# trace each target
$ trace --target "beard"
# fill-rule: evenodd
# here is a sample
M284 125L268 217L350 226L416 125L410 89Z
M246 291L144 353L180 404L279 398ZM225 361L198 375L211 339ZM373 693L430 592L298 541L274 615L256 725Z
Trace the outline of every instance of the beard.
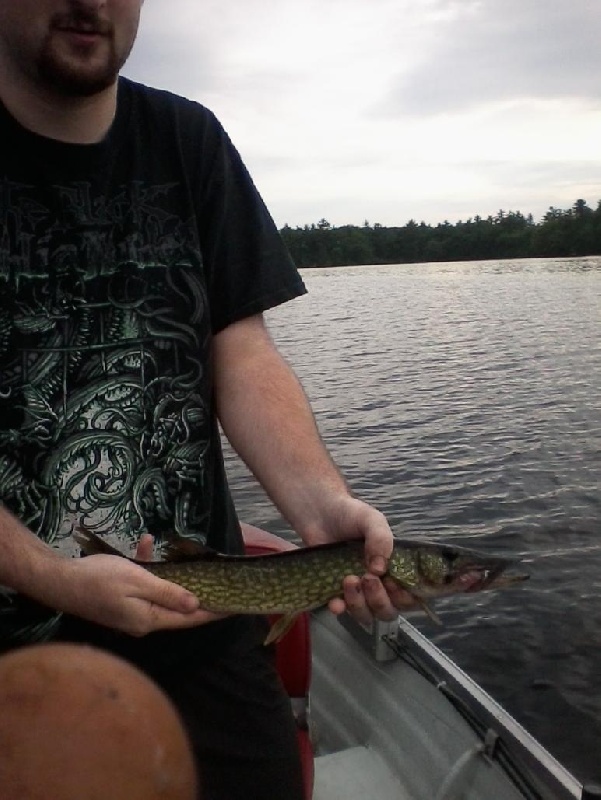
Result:
M117 59L113 50L101 64L84 68L57 55L50 49L43 52L38 59L37 66L38 81L58 94L69 97L88 97L103 91L114 83L122 66L121 60Z
M35 66L36 77L40 84L58 94L68 97L88 97L103 91L115 83L120 70L128 57L134 42L138 24L133 25L130 32L118 46L113 27L107 22L99 18L95 13L84 8L75 7L70 13L56 16L52 22L50 31L37 55ZM66 31L79 31L83 33L93 33L97 37L94 43L79 43L70 40Z

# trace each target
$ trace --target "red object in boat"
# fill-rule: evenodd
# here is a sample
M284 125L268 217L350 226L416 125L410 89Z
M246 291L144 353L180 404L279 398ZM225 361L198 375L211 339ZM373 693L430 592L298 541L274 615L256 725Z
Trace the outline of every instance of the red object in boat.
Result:
M314 756L305 713L311 677L311 646L309 613L303 613L297 619L294 624L276 646L276 664L283 683L295 709L300 709L297 719L297 733L302 765L306 800L311 800L314 780ZM242 530L247 555L256 555L294 549L296 545L248 524L242 523Z

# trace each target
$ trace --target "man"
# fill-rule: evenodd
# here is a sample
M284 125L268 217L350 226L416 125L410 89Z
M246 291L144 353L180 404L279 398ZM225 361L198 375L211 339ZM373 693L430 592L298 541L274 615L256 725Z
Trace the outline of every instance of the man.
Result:
M0 0L0 185L0 500L0 583L64 614L56 638L96 643L130 659L158 681L180 708L195 746L208 797L300 798L293 729L255 627L246 617L218 621L189 593L125 560L101 555L74 560L70 534L77 523L121 540L122 548L139 540L138 556L148 557L150 536L187 535L225 552L241 551L240 530L224 475L217 422L305 544L364 536L368 574L345 579L344 598L330 603L335 614L346 608L360 620L393 618L408 596L380 580L393 544L383 515L352 496L320 441L304 392L271 342L261 312L305 291L282 246L275 228L233 146L211 113L194 103L117 78L136 37L142 0Z

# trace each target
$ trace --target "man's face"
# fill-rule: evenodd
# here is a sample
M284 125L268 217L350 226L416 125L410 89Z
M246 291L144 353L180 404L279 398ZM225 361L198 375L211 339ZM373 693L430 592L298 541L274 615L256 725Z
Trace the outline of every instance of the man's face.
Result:
M44 89L66 96L90 96L112 85L128 56L135 39L143 0L0 0L0 64L10 65L19 74Z

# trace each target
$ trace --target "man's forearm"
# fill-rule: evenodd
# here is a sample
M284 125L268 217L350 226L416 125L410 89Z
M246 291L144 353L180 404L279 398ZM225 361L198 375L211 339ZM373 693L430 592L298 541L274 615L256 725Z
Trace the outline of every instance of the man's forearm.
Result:
M48 585L59 580L58 573L65 559L32 533L0 503L0 584L43 601Z
M321 439L307 398L297 378L273 345L259 318L251 318L228 328L216 337L215 358L216 393L219 417L226 436L266 490L273 501L295 529L307 540L319 520L322 505L331 496L349 495L347 487Z
M0 505L0 584L27 595L50 607L138 637L156 630L188 628L214 620L217 616L200 608L197 598L184 588L155 576L140 566L126 559L111 555L95 555L80 560L62 556L32 534Z
M307 399L297 379L272 344L260 317L252 317L227 328L215 337L214 361L217 410L226 435L286 518L308 545L344 539L361 538L365 540L365 562L368 574L361 576L347 576L342 585L343 597L333 599L328 606L336 615L346 609L365 625L374 617L385 620L396 619L399 609L413 606L413 599L396 584L384 584L380 578L385 573L393 545L392 531L382 513L352 496L321 440Z

